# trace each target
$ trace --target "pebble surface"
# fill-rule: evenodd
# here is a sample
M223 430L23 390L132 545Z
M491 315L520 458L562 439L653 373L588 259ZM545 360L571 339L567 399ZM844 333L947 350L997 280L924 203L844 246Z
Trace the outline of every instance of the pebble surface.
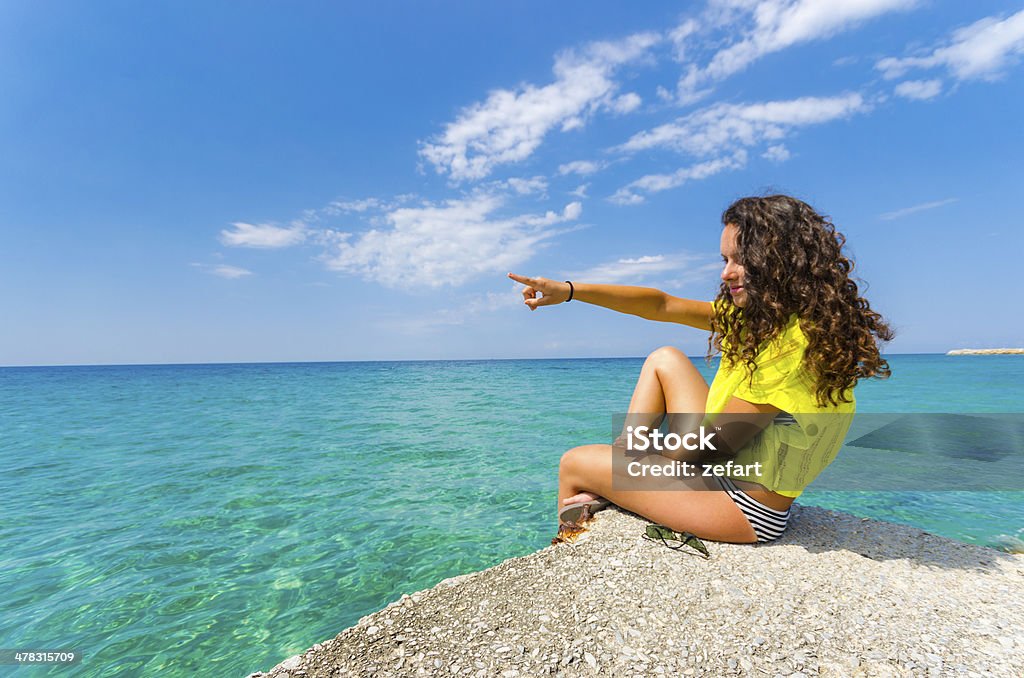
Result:
M340 676L654 676L1024 676L1024 556L965 544L913 528L795 504L790 529L775 543L760 545L707 544L713 557L706 560L643 540L644 520L615 508L601 512L576 543L553 546L483 571L445 580L433 588L402 597L338 635L249 678L332 678Z

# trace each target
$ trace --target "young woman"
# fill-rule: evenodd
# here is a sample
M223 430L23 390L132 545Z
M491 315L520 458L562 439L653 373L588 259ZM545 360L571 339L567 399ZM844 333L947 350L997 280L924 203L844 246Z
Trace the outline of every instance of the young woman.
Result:
M583 508L598 509L609 501L655 522L708 539L744 543L772 541L786 530L791 502L837 454L855 408L853 389L860 378L890 376L889 366L879 353L878 343L894 336L882 317L872 310L850 275L854 264L841 252L846 238L806 203L785 195L739 199L722 215L721 252L724 264L719 295L711 302L683 299L652 288L556 281L509 274L512 279L526 285L522 295L530 310L576 300L653 320L673 322L709 331L709 356L721 353L720 366L710 388L689 359L674 347L662 347L647 356L629 405L630 417L648 418L655 428L666 413L686 413L703 417L729 417L747 424L728 441L735 463L708 476L703 469L692 477L646 478L643 483L627 482L623 471L636 456L618 445L596 444L573 448L562 456L559 477L560 522L577 517Z

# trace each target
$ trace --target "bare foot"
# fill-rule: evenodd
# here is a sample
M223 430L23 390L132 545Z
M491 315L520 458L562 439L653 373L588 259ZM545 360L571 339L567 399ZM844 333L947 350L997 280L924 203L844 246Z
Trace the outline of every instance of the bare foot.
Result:
M599 495L589 492L582 492L563 500L563 505L567 505L591 501L599 498Z

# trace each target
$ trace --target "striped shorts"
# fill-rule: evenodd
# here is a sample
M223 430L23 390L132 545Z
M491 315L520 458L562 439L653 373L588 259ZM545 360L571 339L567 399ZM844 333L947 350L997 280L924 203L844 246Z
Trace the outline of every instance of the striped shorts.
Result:
M722 488L730 497L745 516L753 529L759 543L768 542L776 539L782 535L786 528L790 515L790 510L781 511L768 507L752 498L740 489L736 485L730 478L722 476L717 478Z

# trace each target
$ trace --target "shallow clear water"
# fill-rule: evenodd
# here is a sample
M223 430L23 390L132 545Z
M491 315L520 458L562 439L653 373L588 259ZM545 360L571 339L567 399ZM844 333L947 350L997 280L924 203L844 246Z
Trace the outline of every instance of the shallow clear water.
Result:
M104 676L164 672L160 675L246 675L326 639L404 593L541 548L549 543L559 455L578 443L607 441L612 414L625 409L642 359L581 360L0 368L0 496L3 500L0 647L74 647L87 657L81 666L18 668L18 675ZM908 355L891 357L895 377L858 387L860 412L1024 412L1024 359L1018 356L957 357ZM993 545L1024 528L1024 492L849 493L807 491L800 501L906 523L964 541Z

